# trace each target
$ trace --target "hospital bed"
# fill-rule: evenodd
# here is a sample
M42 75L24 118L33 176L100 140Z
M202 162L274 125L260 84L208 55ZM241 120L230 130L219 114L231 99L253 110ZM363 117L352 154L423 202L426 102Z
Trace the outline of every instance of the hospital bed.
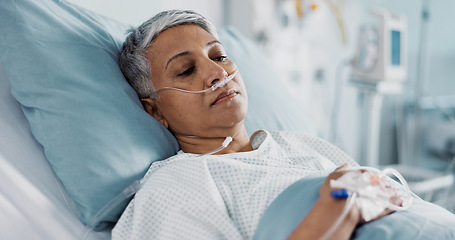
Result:
M134 92L126 83L117 65L117 54L129 26L104 17L67 2L55 0L8 0L1 3L0 11L0 239L110 239L110 226L100 231L99 221L90 221L128 185L141 177L153 160L162 159L178 151L175 140L142 110ZM281 130L291 130L311 132L309 118L295 105L258 49L234 29L220 29L219 36L229 55L237 64L249 90L249 112L246 122L250 134L258 129ZM114 223L129 199L125 199L111 219ZM151 148L136 144L144 140ZM97 232L91 229L98 225ZM164 148L159 142L167 143ZM133 165L140 166L132 170Z
M130 26L120 23L61 0L4 0L0 6L0 121L0 239L109 239L112 226L130 199L125 189L143 176L151 163L174 154L178 149L177 143L166 129L144 112L134 92L125 81L117 65L118 52L127 30ZM245 123L250 134L259 129L297 131L313 134L311 119L296 105L277 75L273 73L267 60L255 46L233 28L219 29L219 37L228 54L238 66L248 90L249 110ZM120 202L111 203L120 196ZM384 226L394 226L387 222Z

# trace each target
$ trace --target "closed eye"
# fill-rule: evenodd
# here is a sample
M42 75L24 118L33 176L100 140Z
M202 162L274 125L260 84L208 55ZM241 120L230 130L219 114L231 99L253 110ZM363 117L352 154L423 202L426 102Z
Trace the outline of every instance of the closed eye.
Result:
M212 60L222 62L226 60L227 58L227 56L223 55L221 56L216 57Z
M194 66L192 67L191 67L181 73L176 76L180 77L188 76L190 75L194 72L195 68Z

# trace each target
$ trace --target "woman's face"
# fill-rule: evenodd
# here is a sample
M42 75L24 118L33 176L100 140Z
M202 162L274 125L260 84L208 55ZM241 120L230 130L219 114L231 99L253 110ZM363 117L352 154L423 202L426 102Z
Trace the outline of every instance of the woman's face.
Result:
M156 90L165 87L172 87L195 91L209 88L218 81L233 73L237 67L227 56L220 42L212 35L197 25L181 25L163 31L148 49L147 56L150 62L152 80ZM142 99L146 111L171 130L176 135L193 135L203 137L224 137L233 134L232 129L236 129L242 124L247 112L248 103L246 90L240 72L223 87L201 93L186 93L174 90L163 90L158 93L160 100Z

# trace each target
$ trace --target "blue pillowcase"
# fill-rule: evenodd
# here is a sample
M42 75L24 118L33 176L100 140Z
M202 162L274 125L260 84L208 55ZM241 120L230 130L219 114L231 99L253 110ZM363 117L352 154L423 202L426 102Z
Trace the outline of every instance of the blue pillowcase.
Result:
M80 210L80 219L87 224L93 222L95 215L126 187L143 176L152 162L166 158L176 153L179 145L170 132L144 111L134 91L125 80L117 64L118 54L128 26L104 17L64 1L54 0L4 0L0 6L0 58L11 84L12 94L20 103L37 141L42 145L47 158L56 174ZM242 73L249 96L249 111L245 123L250 134L257 129L307 131L307 117L294 103L260 52L254 45L232 29L220 30L219 36L228 54L236 63ZM105 222L116 222L128 202L124 202L93 224L100 226Z

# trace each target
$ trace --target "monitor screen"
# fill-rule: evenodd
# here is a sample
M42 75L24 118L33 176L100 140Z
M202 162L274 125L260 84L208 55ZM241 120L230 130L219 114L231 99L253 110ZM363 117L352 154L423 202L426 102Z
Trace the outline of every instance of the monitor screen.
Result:
M401 46L400 47L401 42L400 41L401 35L400 31L394 30L392 30L391 33L391 65L396 66L400 66L401 62L400 56Z

